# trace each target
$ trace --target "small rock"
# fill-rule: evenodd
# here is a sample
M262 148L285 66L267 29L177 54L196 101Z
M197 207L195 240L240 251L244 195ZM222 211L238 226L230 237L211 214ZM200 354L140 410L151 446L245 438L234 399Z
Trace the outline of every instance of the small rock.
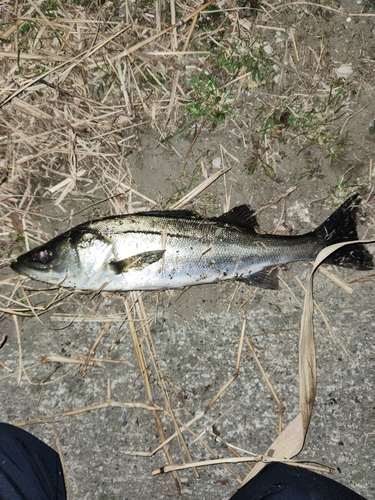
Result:
M290 206L287 210L288 217L293 217L294 213L302 222L309 223L311 222L311 220L308 208L307 208L297 201L293 204L295 205Z
M339 77L347 78L348 77L353 73L353 70L351 66L349 65L343 65L336 69L336 73L337 73Z
M221 167L221 157L216 157L212 160L212 164L214 168L220 169Z
M271 45L267 42L266 41L263 45L263 48L266 54L268 55L272 55L273 51L273 49Z

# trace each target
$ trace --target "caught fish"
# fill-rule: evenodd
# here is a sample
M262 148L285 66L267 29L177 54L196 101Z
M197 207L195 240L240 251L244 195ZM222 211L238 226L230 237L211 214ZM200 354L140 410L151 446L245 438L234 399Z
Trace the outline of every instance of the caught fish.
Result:
M203 218L189 211L155 211L108 217L81 224L51 240L47 243L19 256L10 266L16 272L46 283L83 290L96 290L117 291L166 289L231 280L239 280L259 287L273 289L278 288L276 266L297 261L312 261L324 247L340 242L357 240L356 221L359 201L358 194L350 198L314 231L302 235L286 236L259 234L254 213L247 205L241 205L218 217L212 218ZM362 270L368 270L374 268L372 256L362 244L344 246L326 259L327 263Z

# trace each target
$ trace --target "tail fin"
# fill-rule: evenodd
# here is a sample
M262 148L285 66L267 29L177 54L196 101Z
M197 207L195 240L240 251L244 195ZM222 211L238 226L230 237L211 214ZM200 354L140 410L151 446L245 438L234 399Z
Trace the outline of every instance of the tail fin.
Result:
M356 226L357 220L358 206L360 202L360 198L355 194L349 198L321 225L314 231L319 240L326 246L347 241L353 241L358 239ZM361 244L355 244L353 245L346 245L335 252L325 260L326 263L362 270L369 270L374 268L373 258L369 251Z

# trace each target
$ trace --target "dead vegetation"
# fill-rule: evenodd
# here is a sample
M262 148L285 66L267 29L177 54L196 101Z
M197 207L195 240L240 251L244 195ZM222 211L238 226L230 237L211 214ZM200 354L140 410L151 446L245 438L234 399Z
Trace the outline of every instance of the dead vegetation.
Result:
M227 123L235 123L244 146L252 143L241 166L250 176L261 173L269 183L279 175L280 146L296 145L305 165L297 175L296 182L322 174L322 167L308 162L319 151L330 166L351 154L360 154L350 136L350 121L364 110L353 105L356 94L372 91L373 61L364 47L360 59L344 65L341 55L332 57L329 37L301 36L307 19L317 23L323 20L330 26L374 18L371 2L364 2L353 12L331 5L307 2L250 2L241 8L235 1L181 2L176 0L87 2L55 0L29 0L22 2L1 1L0 170L0 207L3 224L0 247L3 272L1 299L2 320L13 315L13 328L5 334L17 336L19 353L18 368L1 363L4 373L0 381L11 378L15 385L24 379L43 387L75 374L115 364L125 369L129 360L110 357L122 343L132 341L144 390L144 400L119 401L113 398L110 379L106 396L101 402L52 414L40 414L17 425L54 422L62 418L115 407L143 409L154 419L160 442L153 450L123 450L126 454L150 457L163 449L167 464L153 473L172 472L178 492L184 489L178 471L188 467L197 478L199 466L222 466L241 485L270 460L293 460L303 447L316 393L316 369L312 322L312 295L309 287L302 324L299 367L301 413L285 426L282 419L284 407L246 330L245 313L232 377L198 409L189 412L176 380L170 380L161 369L150 329L157 315L159 297L132 293L119 299L56 290L28 289L22 280L7 272L7 265L15 256L84 219L157 207L180 208L187 205L240 160L221 146L221 170L212 174L205 158L200 168L205 181L193 179L193 186L172 199L153 199L139 190L133 181L128 158L137 147L139 135L146 125L158 131L161 144L168 144L184 165L201 135ZM244 348L252 355L279 410L271 457L266 449L249 452L215 435L225 451L220 454L204 438L216 424L209 420L211 407L220 405L221 397L240 374ZM91 348L65 356L37 354L38 361L24 367L19 317L28 317L57 330L97 323L101 331ZM366 191L367 210L372 215L372 160L365 177L344 175L330 188L332 204L363 187ZM264 209L286 199L296 187L275 188L275 195L264 200ZM200 462L191 455L186 436L198 443L213 459ZM188 131L191 146L184 152L174 149L172 138ZM107 343L104 352L97 356L99 344L117 322L124 328ZM232 468L232 463L259 462L252 470ZM225 206L230 204L230 190L225 183L226 195ZM335 276L337 282L351 292L346 282ZM361 64L361 76L357 77L356 64ZM244 125L251 133L241 131Z

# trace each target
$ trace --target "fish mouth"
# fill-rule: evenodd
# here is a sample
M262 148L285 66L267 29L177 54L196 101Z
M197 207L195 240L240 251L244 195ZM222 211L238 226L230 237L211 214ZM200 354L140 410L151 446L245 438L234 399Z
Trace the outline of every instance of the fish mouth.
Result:
M32 271L38 270L32 267L21 262L17 260L12 262L11 262L10 266L12 270L21 275L33 278L35 278L35 272Z
M30 263L24 263L17 260L10 263L11 269L20 275L37 281L41 281L49 284L54 286L58 286L65 280L58 277L53 277L46 273L49 269L39 267L30 265Z
M17 260L13 261L10 265L11 269L20 274L25 274L29 275L33 271L41 271L41 272L50 270L52 268L52 264L50 263L39 262L28 255L26 259L22 254Z
M22 272L24 269L24 268L21 263L17 261L14 261L10 263L10 266L12 270L20 274L22 274Z
M39 274L44 272L42 271L47 271L50 269L45 266L41 266L37 264L39 263L34 262L30 262L24 263L21 261L18 260L11 262L10 266L12 270L19 274L33 278L38 280Z

